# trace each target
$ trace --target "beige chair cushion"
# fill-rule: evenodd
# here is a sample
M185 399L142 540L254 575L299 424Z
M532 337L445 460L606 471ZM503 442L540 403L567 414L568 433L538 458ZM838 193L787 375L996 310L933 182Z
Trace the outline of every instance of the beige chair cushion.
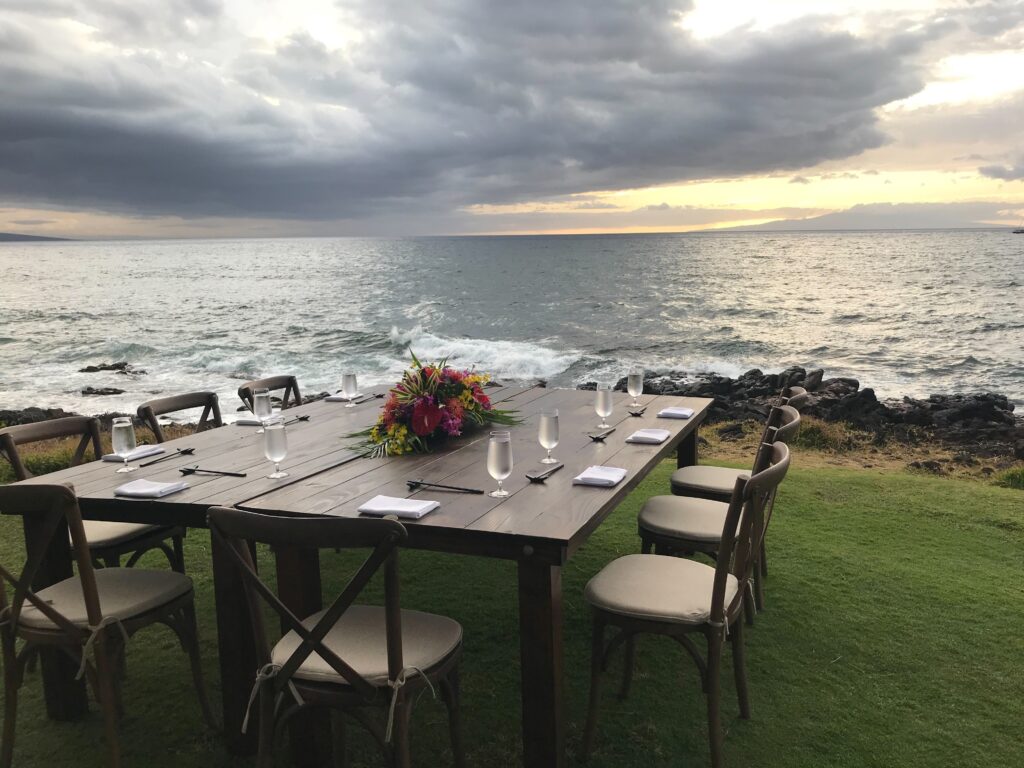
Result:
M160 526L145 524L97 521L84 521L83 524L86 537L90 547L101 547L110 546L128 541L134 538L141 537L159 529Z
M728 508L728 503L700 498L676 496L655 496L647 500L638 516L638 523L641 528L659 535L700 542L719 542L724 528Z
M388 670L384 608L377 606L352 605L324 638L324 644L361 675L372 682L383 683L388 680ZM403 664L407 670L413 667L425 671L442 661L459 646L462 636L462 628L459 623L447 617L411 610L401 610ZM295 678L318 682L344 683L344 679L315 652L305 660L295 674ZM272 651L272 664L283 665L300 644L299 635L290 631L281 638ZM312 629L325 612L320 610L303 621L305 627Z
M725 501L731 496L736 480L741 475L749 478L751 471L731 468L701 465L680 468L673 472L671 478L671 485L673 493L680 495L687 495L691 492L696 491L703 493L721 495Z
M618 558L610 563L589 581L585 590L585 599L594 606L606 611L634 618L693 625L704 623L709 620L715 569L709 565L671 556L635 554ZM725 608L729 607L737 594L738 582L731 574L726 583Z
M192 582L188 576L170 570L149 570L133 568L103 568L95 571L100 607L103 617L115 617L122 620L138 616L191 592ZM55 609L75 625L87 627L88 622L81 583L77 576L63 580L36 593L39 598L50 603ZM57 629L55 625L35 607L26 602L20 617L20 624L39 629Z

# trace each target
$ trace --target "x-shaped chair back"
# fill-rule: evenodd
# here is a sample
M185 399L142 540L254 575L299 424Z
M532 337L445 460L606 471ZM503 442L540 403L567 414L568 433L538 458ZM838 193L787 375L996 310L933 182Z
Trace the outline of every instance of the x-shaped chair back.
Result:
M95 459L99 459L102 454L100 439L99 423L97 419L83 416L70 416L36 423L6 427L0 430L0 452L4 453L12 465L17 480L24 480L34 476L27 468L17 450L17 446L53 439L68 437L80 437L79 443L72 457L71 466L77 466L83 461L87 450L91 443Z
M209 510L208 519L211 535L226 548L243 579L261 668L271 663L271 652L264 629L261 600L277 613L285 630L293 630L301 639L299 646L272 676L274 693L279 694L288 687L296 671L311 654L316 653L357 692L369 701L380 689L380 681L370 682L325 645L323 640L366 586L377 571L384 567L385 631L390 682L397 680L403 669L397 559L397 548L407 537L406 528L396 521L381 519L307 519L218 507ZM247 541L255 541L275 547L294 547L302 549L371 549L369 555L313 628L309 630L301 621L260 578L256 571Z
M148 425L154 434L158 443L163 443L165 438L158 420L160 415L193 408L204 408L197 426L197 433L211 428L224 426L219 405L218 397L214 392L204 392L187 393L148 401L140 405L137 410L138 419Z
M740 584L733 601L742 600L752 573L753 565L763 531L763 518L765 506L788 471L790 460L788 447L784 443L776 442L768 448L768 466L748 478L741 476L737 478L730 500L717 557L716 568L712 597L710 620L713 624L723 622L727 611L732 607L725 604L725 595L729 574L733 575Z
M75 492L71 484L35 485L11 485L0 487L0 512L23 515L26 528L34 528L37 535L26 537L30 547L20 575L16 576L0 563L0 610L5 628L13 632L26 602L36 608L66 634L70 643L80 643L89 632L74 625L63 615L37 596L32 587L43 559L58 532L64 536L62 523L66 521L71 537L89 625L99 627L103 618L94 573ZM7 584L14 588L11 603L7 602Z

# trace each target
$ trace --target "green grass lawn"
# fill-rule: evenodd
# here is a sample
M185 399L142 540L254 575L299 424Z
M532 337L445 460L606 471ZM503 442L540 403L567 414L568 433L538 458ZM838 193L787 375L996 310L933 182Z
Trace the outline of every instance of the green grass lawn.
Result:
M733 767L849 766L854 767L1016 766L1024 764L1024 500L1020 490L960 480L849 469L800 469L798 463L783 486L769 538L770 568L767 609L747 637L753 720L739 720L727 657L725 685L726 764ZM407 551L402 555L403 605L450 615L464 625L463 696L465 732L471 766L517 765L519 758L518 638L514 563ZM592 767L707 765L705 708L695 668L678 644L648 637L639 645L637 674L630 699L619 703L613 692L622 661L613 662L605 688ZM128 766L248 766L252 761L228 759L216 735L203 729L184 660L167 630L157 627L136 635L129 649L122 738ZM586 581L615 556L638 551L634 516L645 498L667 489L670 466L666 463L623 503L564 570L569 763L575 762L588 691L589 615L581 596ZM38 675L32 675L22 690L15 766L88 766L104 764L102 728L97 712L78 724L49 723L43 710ZM196 530L187 539L188 567L195 583L211 695L219 697L208 534ZM422 699L412 728L417 765L450 765L443 705ZM1 518L0 556L5 564L21 563L20 520ZM354 765L383 765L365 735L352 728ZM324 552L325 584L337 584L352 559Z

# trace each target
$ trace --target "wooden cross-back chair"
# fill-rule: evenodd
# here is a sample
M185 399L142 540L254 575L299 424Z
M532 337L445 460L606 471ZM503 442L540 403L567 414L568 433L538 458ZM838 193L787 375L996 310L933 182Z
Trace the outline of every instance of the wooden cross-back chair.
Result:
M96 521L86 521L84 525L86 536L93 559L108 567L118 567L122 556L129 555L127 567L131 567L148 551L158 549L165 555L174 570L184 573L183 539L186 531L182 528L132 523ZM101 459L102 452L98 419L88 417L72 416L29 424L0 428L0 450L10 462L18 481L33 477L18 449L22 446L46 440L79 437L80 441L72 457L71 466L77 466L85 460L86 453L91 446L95 460Z
M0 642L2 646L5 705L0 767L12 766L18 694L28 662L40 651L59 650L79 663L102 709L110 766L122 765L117 731L120 706L118 662L128 639L140 629L159 622L172 628L188 658L202 713L211 727L215 726L203 684L191 578L175 571L116 568L94 569L88 553L85 531L73 487L69 485L12 485L0 487L0 512L24 516L25 530L34 530L26 560L18 575L0 563ZM66 541L70 535L78 574L37 591L32 588L44 557L60 536ZM8 584L14 589L10 602L7 598Z
M215 393L203 391L188 393L151 400L140 405L137 410L138 419L150 428L159 444L166 441L158 417L165 414L195 408L203 408L196 430L198 432L223 426L218 397Z
M789 452L785 444L776 442L770 449L767 467L749 478L737 477L722 530L715 565L665 555L643 554L626 555L611 562L588 582L584 595L593 612L590 704L583 737L582 758L588 759L595 731L601 676L614 649L626 645L626 658L620 698L627 697L633 672L636 635L645 634L663 635L680 643L697 664L706 698L712 768L723 766L722 747L720 670L725 642L730 641L741 717L750 718L750 705L745 664L743 608L744 597L753 572L758 522L770 497L789 469ZM702 656L691 635L702 634L706 641L706 653ZM605 636L608 626L619 630L606 645Z
M251 411L253 407L253 395L256 389L264 388L272 391L283 390L281 398L281 408L284 409L302 404L302 398L296 377L291 375L277 375L247 382L238 387L238 395L245 405Z
M701 553L716 558L719 546L722 524L727 514L727 501L723 501L716 495L709 494L704 496L661 495L648 498L638 514L637 522L642 552L647 553L686 555ZM772 445L776 443L788 444L799 430L801 417L793 406L785 405L773 408L769 415L764 433L755 458L753 472L758 473L768 466L772 455ZM752 623L755 610L763 610L765 598L765 580L767 573L765 535L774 506L775 496L774 490L767 503L757 530L755 560L756 566L751 586L752 603L747 604L748 623ZM708 470L723 470L735 479L748 476L749 472L708 466Z
M462 647L462 627L450 618L399 608L398 547L406 540L406 529L397 521L382 519L307 519L246 512L227 508L212 508L207 516L211 534L229 553L243 580L257 648L258 664L249 719L259 716L258 767L272 766L275 731L295 712L314 706L334 711L335 749L344 752L344 716L351 717L372 735L394 766L410 766L409 720L416 694L425 688L438 689L447 707L455 765L465 764L459 730L458 664ZM304 549L370 549L369 555L328 608L304 618L293 614L257 575L248 542ZM353 602L378 570L384 570L384 606L370 606ZM267 642L262 605L269 606L281 619L284 635L272 648ZM362 710L377 706L387 717L383 728Z

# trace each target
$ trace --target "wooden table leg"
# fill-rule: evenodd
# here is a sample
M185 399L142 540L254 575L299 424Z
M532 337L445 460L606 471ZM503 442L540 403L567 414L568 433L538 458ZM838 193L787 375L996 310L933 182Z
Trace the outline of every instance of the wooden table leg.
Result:
M694 428L680 443L677 450L677 468L690 466L694 466L698 464L698 428Z
M258 660L252 630L251 619L246 601L243 582L230 555L215 537L211 537L211 551L216 609L224 730L228 752L237 755L250 755L256 752L259 723L257 707L253 707L245 735L241 730L258 665Z
M557 768L565 765L565 723L563 679L562 590L560 566L528 560L519 560L518 572L521 660L521 685L524 764L529 768Z
M322 609L322 602L319 551L293 548L275 549L278 597L300 619ZM292 717L289 728L292 763L300 768L309 768L331 764L332 754L331 725L329 715L326 711L315 710L299 713Z
M59 721L71 721L83 718L88 710L86 689L84 680L75 680L78 664L60 650L42 648L39 652L41 673L47 714L51 719ZM56 531L50 534L36 517L30 514L23 517L23 526L27 551L32 552L42 545L47 547L32 585L33 590L37 591L74 575L72 565L67 524L62 520L58 525Z

